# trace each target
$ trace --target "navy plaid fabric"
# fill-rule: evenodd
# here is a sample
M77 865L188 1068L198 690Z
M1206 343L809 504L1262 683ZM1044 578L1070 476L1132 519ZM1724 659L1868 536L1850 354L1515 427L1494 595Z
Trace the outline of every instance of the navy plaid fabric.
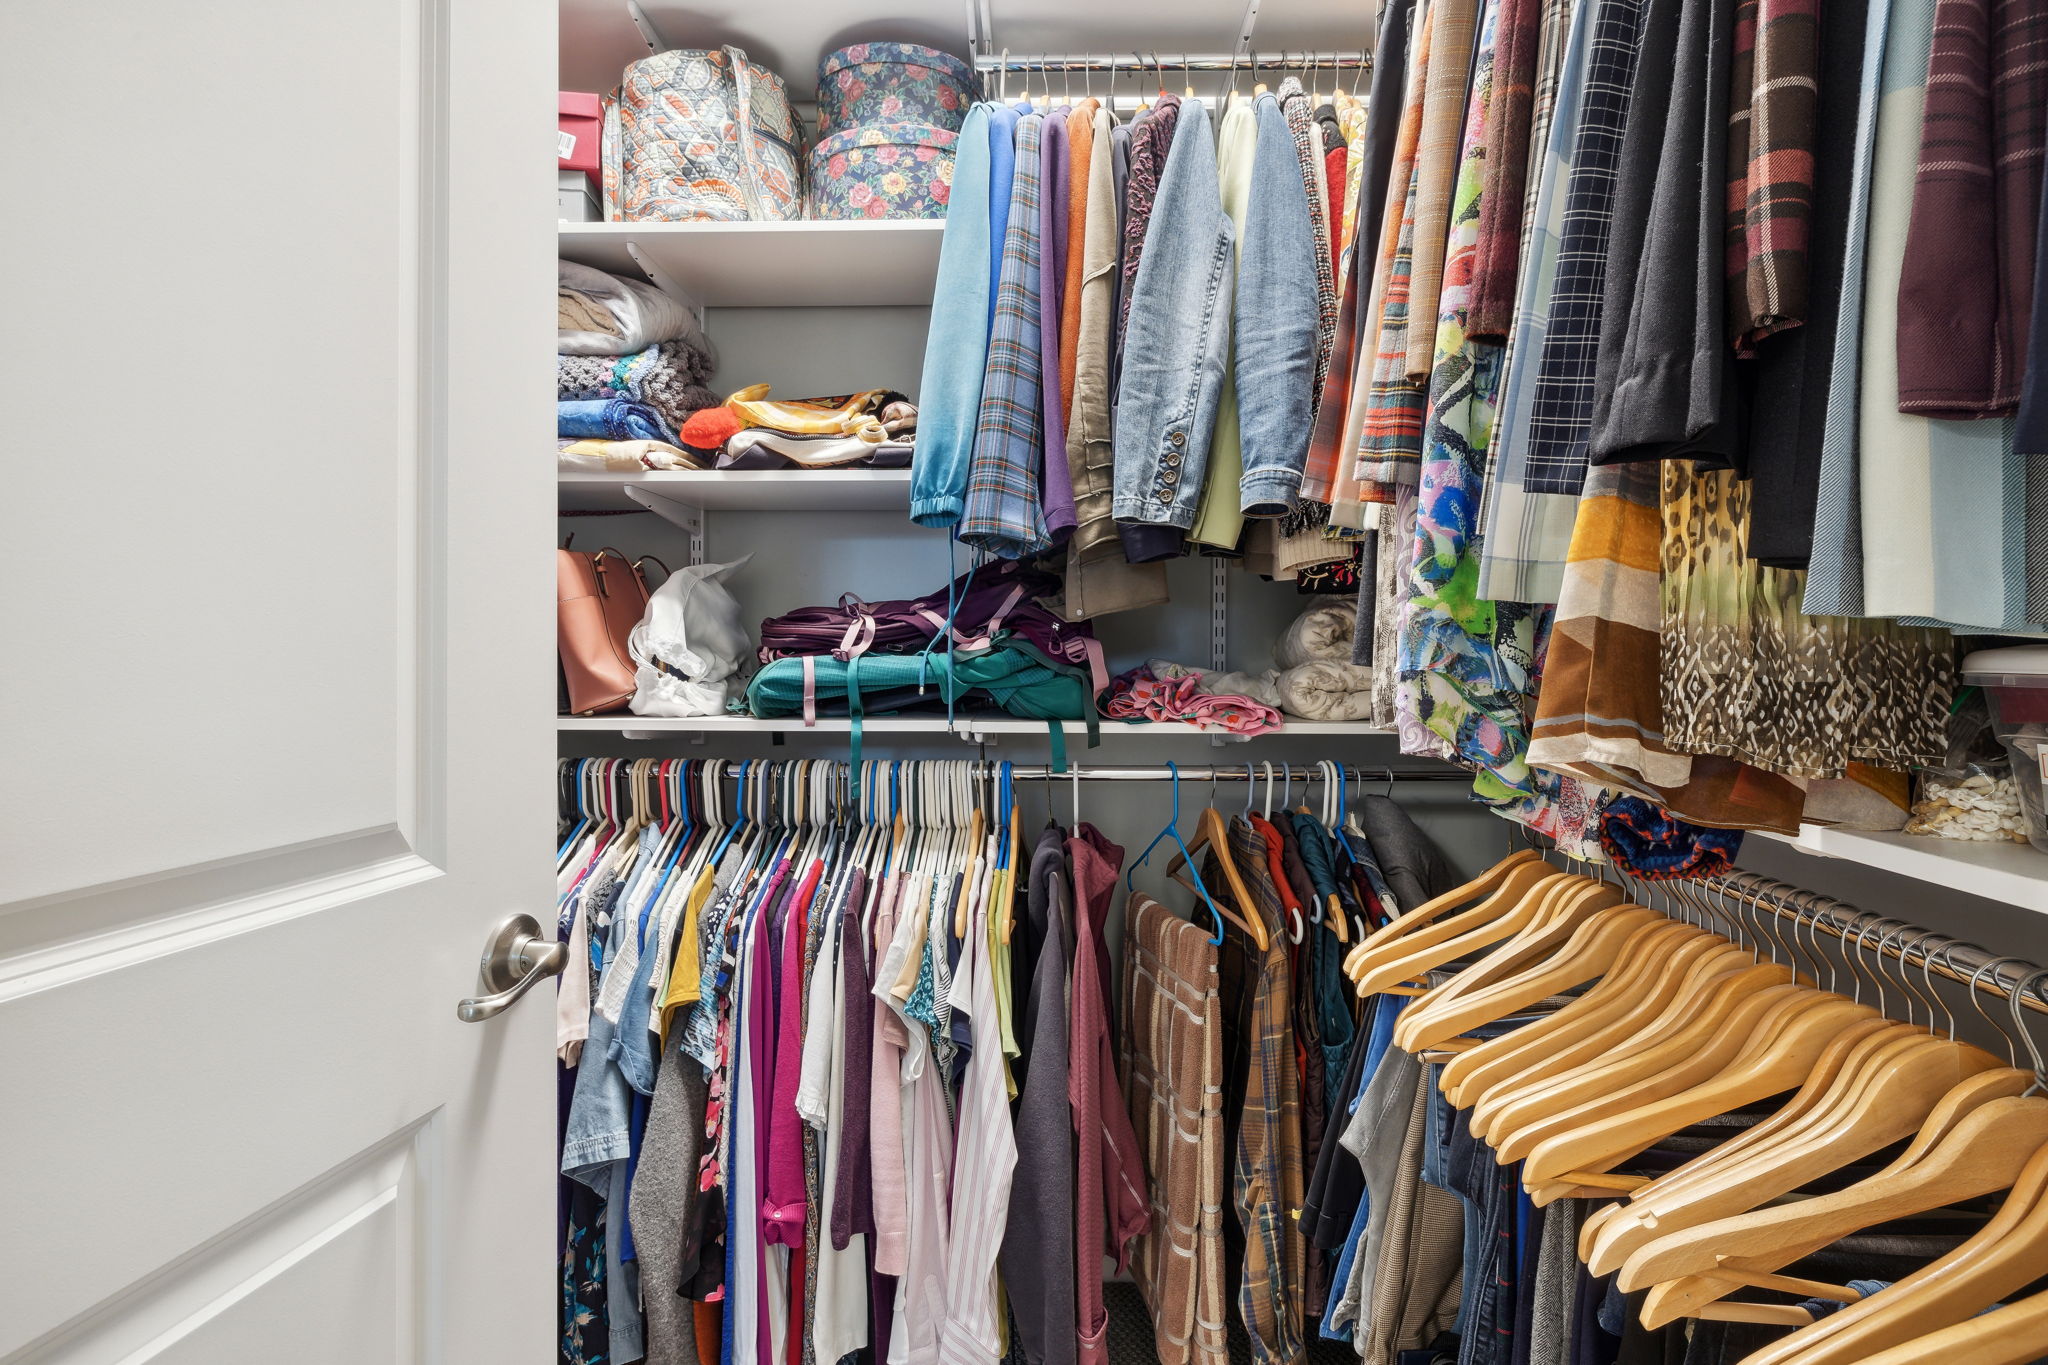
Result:
M1044 440L1041 403L1040 317L1040 146L1043 116L1029 113L1019 120L1015 134L1015 170L979 413L958 540L1004 558L1024 558L1051 545L1043 514L1041 480Z
M1528 438L1526 487L1530 492L1578 495L1586 475L1607 250L1618 159L1627 122L1639 40L1641 0L1596 0L1586 78L1581 94L1555 279L1539 366Z

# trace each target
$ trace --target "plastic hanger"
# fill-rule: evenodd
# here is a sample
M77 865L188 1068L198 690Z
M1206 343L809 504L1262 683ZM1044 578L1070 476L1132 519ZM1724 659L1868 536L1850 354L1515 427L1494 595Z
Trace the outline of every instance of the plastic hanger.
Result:
M1189 889L1199 889L1199 878L1192 884L1178 875L1182 870L1194 876L1193 854L1205 848L1211 848L1239 913L1224 912L1230 920L1246 932L1261 953L1270 945L1263 916L1257 912L1255 900L1235 863L1229 845L1229 832L1223 818L1213 806L1208 806L1199 814L1197 838L1192 845L1182 844L1179 852L1168 866L1168 876ZM1297 912L1294 925L1298 936L1301 924Z
M1177 764L1169 760L1172 802L1169 820L1126 871L1126 891L1134 890L1134 877L1137 867L1146 864L1153 851L1163 839L1170 838L1185 860L1189 848L1182 840L1178 828L1180 790ZM1222 944L1224 937L1224 914L1206 888L1190 859L1187 870L1192 878L1192 887L1210 912L1215 924L1215 935L1210 941L1213 947ZM1262 937L1231 914L1230 919L1251 934L1262 950L1266 947Z

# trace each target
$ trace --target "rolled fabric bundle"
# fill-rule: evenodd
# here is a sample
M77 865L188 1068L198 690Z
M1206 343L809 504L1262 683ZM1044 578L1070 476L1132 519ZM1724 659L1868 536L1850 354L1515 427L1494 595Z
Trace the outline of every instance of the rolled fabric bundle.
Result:
M558 401L558 438L591 438L614 441L638 440L668 442L674 434L664 426L654 409L633 399L620 397L608 399Z
M1291 669L1313 662L1349 663L1351 659L1357 607L1356 598L1333 597L1321 600L1307 609L1291 624L1275 646L1275 659L1282 669Z
M1303 719L1334 722L1362 721L1371 719L1374 670L1370 667L1328 660L1317 660L1286 669L1279 674L1275 686L1282 710Z

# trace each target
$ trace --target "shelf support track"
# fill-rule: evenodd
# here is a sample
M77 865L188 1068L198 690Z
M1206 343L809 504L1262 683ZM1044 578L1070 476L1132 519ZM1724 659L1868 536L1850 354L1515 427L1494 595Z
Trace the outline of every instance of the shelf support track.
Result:
M624 491L628 499L688 533L689 539L688 565L695 566L705 563L705 535L706 513L703 507L644 488L628 487Z

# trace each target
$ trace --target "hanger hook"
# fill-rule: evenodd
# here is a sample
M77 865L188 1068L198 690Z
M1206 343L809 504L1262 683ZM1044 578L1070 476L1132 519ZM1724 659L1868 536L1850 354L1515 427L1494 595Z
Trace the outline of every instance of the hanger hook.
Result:
M1247 797L1244 812L1247 821L1251 815L1253 807L1253 799L1256 794L1253 765L1248 761L1246 765L1246 785Z
M2006 1042L2009 1060L2014 1068L2018 1067L2018 1041L2003 1023L1993 1018L1984 1007L1982 995L1987 993L1983 987L1983 979L1989 974L1995 983L1998 967L2008 964L2028 965L2025 959L2007 956L1989 958L1971 973L1968 980L1972 1007L1984 1022L1996 1031Z
M2029 1092L2048 1090L2048 1064L2031 1030L2026 1027L2022 1013L2022 1003L2026 994L2035 988L2037 983L2048 978L2048 968L2037 968L2020 979L2009 993L2009 1002L2015 1027L2028 1052L2036 1079ZM2048 1004L2048 997L2035 990L2036 995Z

